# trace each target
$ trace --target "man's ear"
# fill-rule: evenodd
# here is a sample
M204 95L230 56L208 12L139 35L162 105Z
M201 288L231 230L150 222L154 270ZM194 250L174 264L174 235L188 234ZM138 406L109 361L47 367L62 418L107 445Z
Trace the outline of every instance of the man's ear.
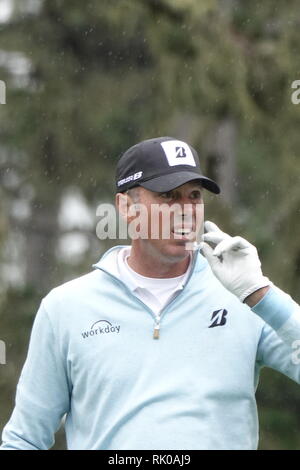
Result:
M115 197L115 205L122 218L127 221L129 204L128 198L129 196L125 193L117 193Z
M134 203L131 197L128 193L117 193L115 197L115 203L116 207L124 221L128 223L134 218L133 215L132 211L134 204Z

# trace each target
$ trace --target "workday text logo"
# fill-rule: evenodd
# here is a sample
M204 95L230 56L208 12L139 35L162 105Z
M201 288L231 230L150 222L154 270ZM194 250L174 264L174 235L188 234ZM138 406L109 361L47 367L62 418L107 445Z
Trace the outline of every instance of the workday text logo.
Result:
M99 336L105 334L115 333L119 333L120 331L120 325L112 325L109 321L105 320L99 320L92 325L90 329L81 333L83 338L85 339L94 336Z

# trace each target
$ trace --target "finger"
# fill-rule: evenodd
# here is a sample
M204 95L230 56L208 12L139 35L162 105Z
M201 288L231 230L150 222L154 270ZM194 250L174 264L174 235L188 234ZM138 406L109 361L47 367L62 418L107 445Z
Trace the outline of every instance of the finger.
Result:
M240 237L231 237L228 239L226 239L219 243L214 250L214 256L219 256L224 254L225 252L242 250L250 247L251 246L249 242L248 242L244 239Z
M232 249L241 249L248 248L252 246L247 240L239 236L234 236L236 237L232 237L233 242Z
M202 243L201 252L205 257L211 265L217 264L218 260L213 254L214 249L210 247L207 243L203 242Z
M209 243L218 244L225 239L229 237L228 235L223 232L208 232L210 233L206 233L201 236L202 240Z
M205 221L204 225L206 232L222 232L218 226L214 223L210 221Z

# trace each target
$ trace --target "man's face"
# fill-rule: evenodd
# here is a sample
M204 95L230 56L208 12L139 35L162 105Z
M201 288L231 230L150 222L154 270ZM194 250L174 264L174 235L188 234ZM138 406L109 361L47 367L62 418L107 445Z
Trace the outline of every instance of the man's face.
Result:
M139 229L143 231L143 236L132 241L139 244L139 248L153 254L158 255L164 259L164 261L177 262L188 256L191 245L196 239L203 226L204 215L203 190L198 182L193 181L184 184L176 189L163 193L152 192L142 187L138 187L138 198L137 211L139 223ZM139 211L140 206L143 210Z

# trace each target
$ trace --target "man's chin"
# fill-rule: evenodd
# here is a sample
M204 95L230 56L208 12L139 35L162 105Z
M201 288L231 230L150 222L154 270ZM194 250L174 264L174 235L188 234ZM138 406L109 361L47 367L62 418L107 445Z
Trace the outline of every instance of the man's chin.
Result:
M189 254L192 250L193 241L188 242L181 240L173 240L142 240L145 250L149 253L155 253L155 257L159 256L161 261L175 263L182 261L189 256Z
M181 241L176 241L172 240L172 242L165 247L164 251L164 255L171 259L175 261L179 261L185 259L189 254L190 253L192 244Z

